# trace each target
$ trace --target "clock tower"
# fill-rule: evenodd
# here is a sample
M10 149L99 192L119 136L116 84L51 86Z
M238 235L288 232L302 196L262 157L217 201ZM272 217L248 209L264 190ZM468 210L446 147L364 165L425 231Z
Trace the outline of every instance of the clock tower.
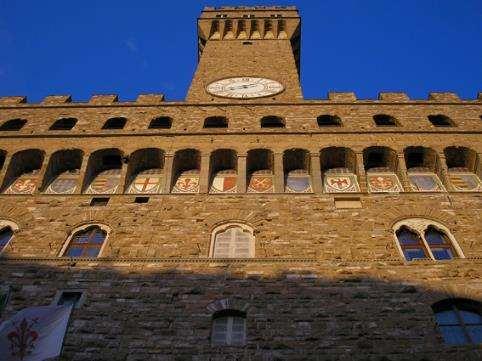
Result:
M300 54L301 26L299 14L295 7L266 7L223 7L217 8L205 7L198 21L198 50L199 62L186 98L188 102L221 103L232 102L249 103L284 102L302 100L302 95L299 78L300 70Z

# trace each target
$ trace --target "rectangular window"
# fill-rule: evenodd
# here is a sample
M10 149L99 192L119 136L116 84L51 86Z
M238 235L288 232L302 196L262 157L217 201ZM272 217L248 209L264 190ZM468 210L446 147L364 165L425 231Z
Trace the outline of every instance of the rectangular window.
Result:
M71 305L75 308L79 308L85 300L85 292L78 290L61 290L58 291L52 304L57 305Z
M91 199L90 206L107 206L108 203L110 198L106 197L95 197Z

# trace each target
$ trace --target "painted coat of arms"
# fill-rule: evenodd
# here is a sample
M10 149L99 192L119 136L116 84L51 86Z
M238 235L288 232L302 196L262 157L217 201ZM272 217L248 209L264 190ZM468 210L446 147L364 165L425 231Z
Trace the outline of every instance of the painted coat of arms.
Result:
M480 181L476 174L467 172L468 173L449 172L448 174L451 183L457 191L477 191L482 189Z
M186 171L181 173L177 179L175 184L172 190L172 193L199 193L199 171L195 170L190 171Z
M285 188L285 192L292 193L312 193L312 188L310 180L310 175L303 170L295 170L289 172L286 179Z
M112 170L101 171L92 181L87 189L86 194L114 194L119 186L120 180L120 169L110 169Z
M217 172L215 176L212 181L210 189L210 193L236 193L237 189L237 175L235 170L225 170Z
M356 177L356 175L351 173L352 174L329 174L325 175L324 180L324 187L326 193L343 193L358 192L360 191L358 183Z
M409 173L408 176L410 182L413 190L419 192L430 191L434 192L438 192L445 191L439 180L436 174L432 173Z
M249 193L270 193L274 192L274 188L273 177L272 172L268 170L264 171L257 171L252 174L249 180L247 191Z
M8 194L33 194L35 191L37 187L37 180L36 178L24 177L19 177L21 178L18 178L6 189L5 193Z
M153 194L157 194L162 192L163 184L163 179L162 169L150 169L138 173L132 182L127 193Z
M367 176L368 184L370 192L376 193L377 192L399 192L403 190L403 189L396 174L392 173L368 173Z

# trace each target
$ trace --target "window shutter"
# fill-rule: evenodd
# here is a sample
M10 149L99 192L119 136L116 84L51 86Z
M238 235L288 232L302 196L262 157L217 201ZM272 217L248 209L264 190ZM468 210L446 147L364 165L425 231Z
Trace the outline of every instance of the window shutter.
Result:
M232 229L229 229L221 233L216 234L214 249L214 257L217 258L228 258L230 255L230 248L232 236L232 232L231 234Z
M233 256L237 258L246 258L250 257L250 236L247 232L243 232L242 228L237 228L233 230L234 236L234 254Z
M244 345L245 343L245 319L241 317L232 317L231 342L232 345Z
M213 320L212 337L212 343L216 345L222 345L227 344L228 328L228 317L222 317Z

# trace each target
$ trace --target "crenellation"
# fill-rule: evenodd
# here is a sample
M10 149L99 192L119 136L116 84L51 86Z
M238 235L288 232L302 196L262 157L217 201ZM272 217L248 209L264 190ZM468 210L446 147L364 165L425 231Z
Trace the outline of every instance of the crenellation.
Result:
M27 103L27 97L25 96L2 96L4 97L0 97L0 105L9 105L22 104Z
M457 94L450 92L430 92L429 95L428 100L436 102L459 102L460 100L459 96Z
M49 95L44 98L41 103L43 104L50 105L55 105L60 104L71 103L72 101L71 95Z
M357 99L356 94L353 92L329 92L328 94L328 98L330 101L339 102L355 102Z
M89 101L89 104L102 105L106 105L119 102L118 101L118 95L114 94L105 94L101 95L92 95L92 96Z
M395 102L393 103L401 102L405 102L410 101L410 99L406 93L402 92L380 92L378 95L378 100L386 102Z

